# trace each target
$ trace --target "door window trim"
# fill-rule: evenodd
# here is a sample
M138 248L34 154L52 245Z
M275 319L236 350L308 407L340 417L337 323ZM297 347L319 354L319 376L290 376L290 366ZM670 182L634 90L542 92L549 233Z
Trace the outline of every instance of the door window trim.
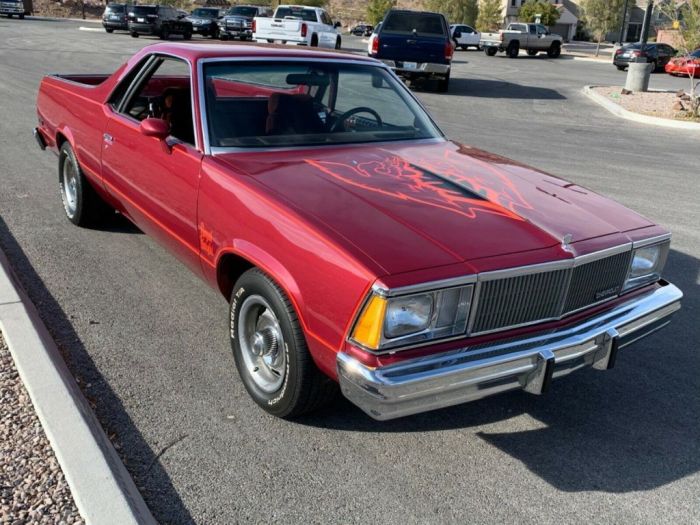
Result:
M197 105L195 102L197 91L195 90L194 77L194 69L190 61L182 57L172 54L164 52L151 53L140 62L141 68L133 78L116 106L110 102L106 103L119 115L137 123L140 122L124 111L126 106L133 96L135 91L140 88L144 78L153 74L153 70L159 68L161 63L158 58L174 59L187 64L189 70L190 92L190 99L192 114L192 120L195 143L193 145L178 139L180 143L192 146L200 153L204 153L201 142L196 111ZM113 89L113 93L121 86L121 82L127 82L126 77ZM133 67L139 67L139 64Z

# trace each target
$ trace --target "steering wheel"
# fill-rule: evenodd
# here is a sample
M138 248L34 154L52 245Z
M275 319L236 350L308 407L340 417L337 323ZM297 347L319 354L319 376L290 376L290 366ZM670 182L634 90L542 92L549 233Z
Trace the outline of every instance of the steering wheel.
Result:
M351 109L343 113L334 123L331 127L330 132L336 132L341 125L344 126L346 120L352 116L359 113L368 113L372 115L376 121L379 127L383 127L383 122L379 114L374 110L372 108L360 106Z

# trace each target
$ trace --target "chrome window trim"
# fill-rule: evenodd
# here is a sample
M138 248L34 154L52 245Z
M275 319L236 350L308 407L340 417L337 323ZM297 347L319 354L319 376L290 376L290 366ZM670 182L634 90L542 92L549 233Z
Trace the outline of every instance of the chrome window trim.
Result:
M641 247L666 241L671 238L670 233L635 242L630 242L568 259L486 272L427 282L390 289L380 283L375 283L363 301L353 320L346 341L374 355L384 355L435 344L440 344L468 337L479 336L508 331L547 322L558 321L580 312L617 299L638 288L627 290L592 304L568 312L564 312L566 294L571 280L571 271L566 286L562 287L561 308L559 315L534 321L476 333L472 332L475 316L478 309L482 283L491 280L563 269L573 270L577 266L626 252L632 252L635 247ZM386 298L427 291L433 291L473 283L470 309L466 332L452 337L431 340L404 346L373 350L368 348L352 339L352 334L359 318L373 293Z
M307 149L325 146L326 145L306 145L263 148L253 147L238 147L224 148L211 146L207 118L204 85L204 64L224 62L289 62L314 63L327 63L331 60L335 60L340 63L368 66L382 68L394 77L400 87L423 111L430 122L440 136L423 139L412 139L389 141L394 144L401 143L408 143L425 140L436 141L447 140L445 134L437 124L426 108L420 101L391 69L382 62L374 60L360 60L354 57L338 54L337 58L290 57L282 56L278 57L272 56L257 57L253 56L235 56L202 58L197 61L197 76L201 131L203 139L203 151L205 155L219 154L224 153L282 151L286 149ZM347 144L336 144L331 146L338 147L353 145L364 146L371 145L384 144L388 141L370 142Z

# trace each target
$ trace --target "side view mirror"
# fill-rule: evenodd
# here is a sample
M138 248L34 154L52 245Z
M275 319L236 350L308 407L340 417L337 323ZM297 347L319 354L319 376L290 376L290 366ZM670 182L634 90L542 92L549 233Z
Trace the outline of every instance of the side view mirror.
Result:
M157 118L147 118L142 120L139 127L140 131L144 136L155 137L161 140L165 140L170 134L170 125L164 120Z
M334 28L338 28L342 26L341 22L340 21L336 21L334 24Z

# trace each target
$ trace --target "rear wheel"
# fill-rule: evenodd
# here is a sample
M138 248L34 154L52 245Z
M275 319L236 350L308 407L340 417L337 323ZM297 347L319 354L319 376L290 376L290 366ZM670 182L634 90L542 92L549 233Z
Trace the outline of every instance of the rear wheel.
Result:
M486 56L495 56L497 52L497 48L495 47L486 47L484 48Z
M618 65L616 66L618 70L623 71L626 69L626 66Z
M183 36L184 40L191 40L192 36L192 34L191 30L185 30L185 33L184 31Z
M517 58L519 54L520 46L518 41L514 41L509 44L509 45L507 49L507 54L509 58Z
M108 33L113 33L114 31L114 29L110 28L105 28L105 31Z
M130 34L132 38L138 38L139 36L140 35L136 32L132 31Z
M318 36L315 34L313 34L311 39L310 46L313 47L318 47Z
M650 62L652 66L651 72L653 73L657 71L658 71L658 64L657 60L653 60Z
M561 45L560 43L555 41L551 45L547 52L548 57L551 58L557 58L560 56L561 52Z
M443 93L448 92L449 86L450 76L449 72L448 74L438 80L437 91L441 93Z
M338 386L318 370L309 352L300 323L291 302L282 289L263 272L254 268L244 273L235 284L231 297L229 314L231 344L236 366L247 392L262 409L273 415L283 418L292 418L314 410L333 400Z
M160 38L164 40L168 40L170 35L169 29L166 27L162 27L161 30L160 34Z
M22 14L18 15L18 18L22 20L25 18L25 14Z
M105 219L110 214L110 208L95 191L85 177L79 165L73 149L68 142L64 142L60 149L59 156L59 186L64 210L69 221L78 226L89 226L97 224Z

